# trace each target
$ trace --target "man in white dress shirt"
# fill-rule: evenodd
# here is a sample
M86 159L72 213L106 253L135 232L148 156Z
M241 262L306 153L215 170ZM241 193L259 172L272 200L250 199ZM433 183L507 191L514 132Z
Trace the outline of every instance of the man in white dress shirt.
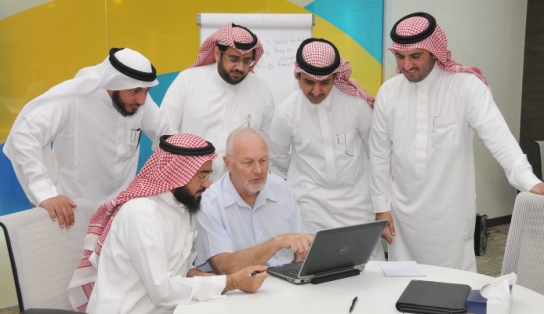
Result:
M300 208L304 230L311 233L326 229L374 221L369 185L368 140L374 99L350 77L352 71L348 61L343 59L334 45L327 40L311 38L302 42L297 52L294 74L299 83L300 89L292 94L278 106L269 132L270 154L271 162L281 171L287 174L287 181L292 187ZM377 245L372 259L384 259L382 245Z
M373 206L378 220L387 219L389 223L382 236L389 242L389 260L414 260L420 263L476 271L476 263L473 242L476 212L473 149L473 135L477 134L504 169L510 183L518 190L544 194L544 185L533 174L532 169L494 102L485 77L478 67L464 66L452 60L445 34L432 16L426 13L414 13L403 18L396 23L391 31L392 45L389 50L395 54L399 75L385 82L379 90L375 105L370 143L371 183Z
M212 181L219 179L226 171L221 158L225 151L225 143L230 132L241 126L248 126L259 130L266 136L274 111L273 99L269 86L264 80L252 72L264 52L262 45L255 35L248 29L232 23L220 27L216 32L206 39L199 51L199 58L190 67L179 74L168 89L163 100L160 108L171 127L180 132L188 132L205 138L215 144L220 157L214 161Z
M73 198L88 198L96 207L113 198L126 188L136 174L142 130L154 142L160 135L174 133L161 115L159 109L148 93L149 88L158 84L155 69L146 57L133 50L112 48L109 56L101 64L81 69L73 79L60 83L27 104L19 114L6 141L3 151L11 161L18 179L30 202L47 209L53 221L57 219L61 227L73 225Z
M250 265L261 265L274 266L304 260L313 238L309 234L301 233L301 222L300 213L291 188L282 178L268 172L269 162L267 145L261 133L249 127L234 130L227 139L226 154L223 158L228 171L203 195L202 209L193 220L194 225L199 234L196 244L196 249L199 253L194 264L204 271L213 271L220 274L230 274Z
M196 233L190 226L190 217L199 211L201 195L210 185L209 177L212 171L212 160L218 156L212 144L192 134L177 134L172 136L162 136L158 147L128 188L111 201L102 205L91 219L84 247L85 251L68 288L68 297L75 310L91 313L172 313L176 305L190 303L192 299L205 300L221 298L221 294L229 290L238 289L247 292L255 292L266 278L266 266L248 267L230 276L215 276L197 271L192 265L196 254L193 245Z

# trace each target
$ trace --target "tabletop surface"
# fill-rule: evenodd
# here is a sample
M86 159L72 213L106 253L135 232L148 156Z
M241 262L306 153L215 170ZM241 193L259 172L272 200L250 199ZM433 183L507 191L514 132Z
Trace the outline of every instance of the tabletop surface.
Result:
M420 265L427 277L385 277L377 262L369 262L359 276L352 277L316 285L310 284L298 285L270 276L256 294L246 294L239 291L228 292L226 299L212 302L201 302L195 301L187 305L179 305L175 310L174 314L191 313L272 313L348 313L354 296L359 298L352 313L399 313L396 309L395 304L409 282L413 279L468 284L474 289L479 289L484 285L492 282L494 278L489 276L448 268L426 265ZM512 291L512 305L510 314L517 314L544 313L544 296L526 288L516 285Z

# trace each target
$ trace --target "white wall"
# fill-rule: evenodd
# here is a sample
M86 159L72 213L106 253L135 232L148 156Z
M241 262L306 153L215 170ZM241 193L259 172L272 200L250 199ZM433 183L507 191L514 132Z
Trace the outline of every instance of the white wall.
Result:
M452 53L452 59L464 65L475 65L481 68L487 78L498 106L515 138L519 141L523 63L527 1L522 0L385 0L384 37L384 81L396 75L394 57L387 49L391 43L389 33L394 23L405 15L416 12L426 12L434 16L447 35L449 49ZM502 169L481 141L476 135L474 143L477 196L477 211L486 214L491 218L503 216L511 214L517 190L510 186ZM447 178L444 183L447 187Z

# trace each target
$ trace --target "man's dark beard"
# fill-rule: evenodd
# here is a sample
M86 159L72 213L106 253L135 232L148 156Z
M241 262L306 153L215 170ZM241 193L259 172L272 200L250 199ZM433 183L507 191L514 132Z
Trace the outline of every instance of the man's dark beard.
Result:
M189 190L184 186L175 189L173 193L174 197L179 204L185 205L190 214L196 214L200 210L201 196L195 197L195 195L191 194ZM202 189L196 192L195 194L199 192L204 192L206 188L202 188Z
M235 85L243 81L247 75L247 72L245 76L244 73L240 71L234 70L243 75L239 80L234 80L230 77L223 64L223 60L222 56L219 60L218 65L218 72L221 77L228 83L232 85Z
M136 109L134 112L129 112L125 109L126 105L126 103L121 99L119 91L113 91L112 96L112 101L115 108L121 115L125 116L125 117L134 115L137 111Z

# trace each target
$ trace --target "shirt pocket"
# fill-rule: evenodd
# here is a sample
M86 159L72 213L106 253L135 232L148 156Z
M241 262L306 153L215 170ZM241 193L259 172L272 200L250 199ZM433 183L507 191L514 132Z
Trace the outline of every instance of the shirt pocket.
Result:
M237 114L232 114L231 117L230 130L232 131L238 128L243 127L251 127L256 128L253 117L251 113L235 113Z
M142 131L141 127L137 126L132 126L131 128L129 125L125 131L125 134L123 134L124 140L121 146L123 151L120 151L120 160L127 160L133 157L136 153L141 141Z
M450 114L452 115L438 116L434 116L431 137L431 143L433 147L443 147L454 146L458 144L458 123L457 114Z
M342 155L353 157L355 154L357 147L356 143L358 138L359 138L358 129L354 129L352 130L342 134L338 134L336 135L338 143L338 147L340 151L339 153Z

